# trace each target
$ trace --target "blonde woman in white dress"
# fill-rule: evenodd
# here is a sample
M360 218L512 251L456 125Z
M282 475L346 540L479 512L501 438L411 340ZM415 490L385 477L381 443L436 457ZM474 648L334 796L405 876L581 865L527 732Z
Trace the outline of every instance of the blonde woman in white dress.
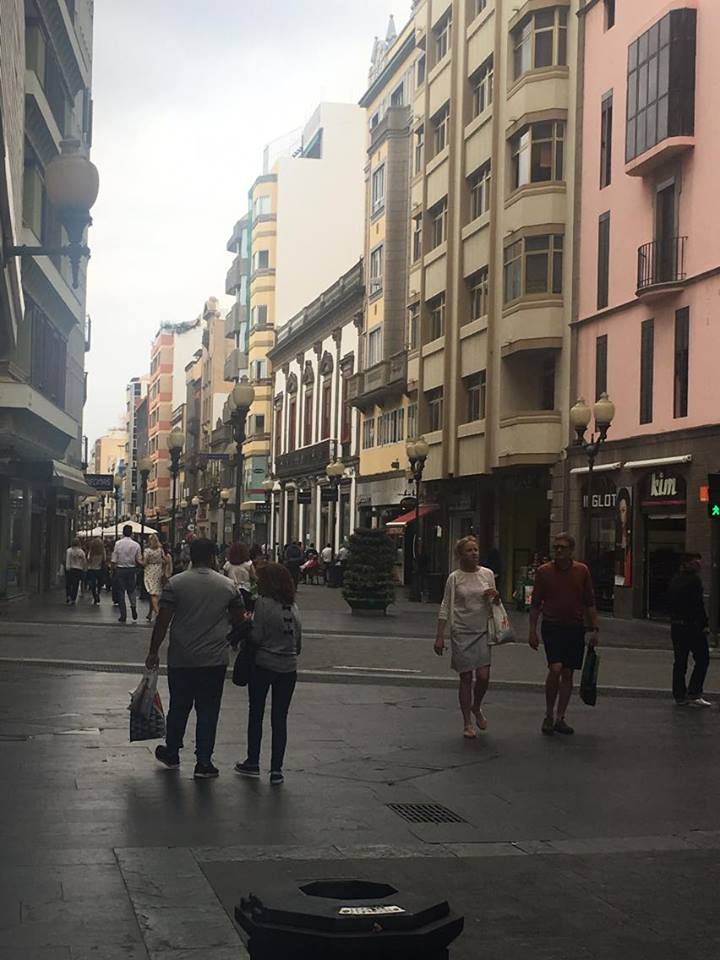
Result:
M150 608L146 619L150 622L154 613L156 617L159 611L159 597L162 591L162 585L165 563L165 555L157 535L153 533L148 540L148 545L145 550L143 559L145 588L150 597Z
M462 538L455 547L460 566L448 577L438 618L437 632L434 647L436 654L443 655L448 630L451 653L451 666L459 675L459 701L464 723L464 737L475 738L478 730L487 729L487 720L482 709L482 702L489 685L491 662L491 651L488 641L488 620L491 615L491 604L500 601L493 571L479 565L479 545L474 536Z

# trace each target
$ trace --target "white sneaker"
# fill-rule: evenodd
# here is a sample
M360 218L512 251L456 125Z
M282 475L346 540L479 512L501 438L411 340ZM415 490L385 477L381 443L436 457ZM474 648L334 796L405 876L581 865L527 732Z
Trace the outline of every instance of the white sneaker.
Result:
M699 708L711 708L713 705L713 703L707 700L702 697L697 697L699 698L692 699L688 701L688 706Z

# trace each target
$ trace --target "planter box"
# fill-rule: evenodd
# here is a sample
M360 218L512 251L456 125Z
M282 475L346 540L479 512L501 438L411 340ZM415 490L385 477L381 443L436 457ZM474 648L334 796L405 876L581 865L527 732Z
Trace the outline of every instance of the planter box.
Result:
M379 599L367 598L346 599L346 601L350 607L353 614L358 613L379 613L386 615L387 608L392 601L388 601Z

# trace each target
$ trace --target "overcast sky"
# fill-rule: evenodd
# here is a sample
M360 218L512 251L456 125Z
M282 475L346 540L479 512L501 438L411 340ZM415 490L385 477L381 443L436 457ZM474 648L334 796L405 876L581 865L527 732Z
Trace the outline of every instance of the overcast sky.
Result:
M119 421L125 401L125 387L130 378L148 371L150 344L161 321L180 322L197 316L208 296L224 297L224 279L232 257L224 249L233 225L246 209L248 189L261 170L263 145L288 131L304 125L320 101L356 102L365 91L374 35L384 36L391 12L399 30L410 16L410 0L266 0L261 4L244 0L96 0L93 79L94 135L92 158L100 170L101 188L90 236L88 311L93 321L93 347L87 358L89 390L84 429L91 442Z

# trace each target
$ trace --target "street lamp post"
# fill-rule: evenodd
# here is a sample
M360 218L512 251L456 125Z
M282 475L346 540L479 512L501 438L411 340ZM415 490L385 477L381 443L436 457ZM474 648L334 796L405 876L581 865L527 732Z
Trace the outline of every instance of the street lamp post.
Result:
M229 500L232 492L227 488L220 490L220 497L222 505L222 511L223 523L221 540L223 545L225 544L226 526L227 528L226 519L226 513Z
M170 432L167 442L171 460L170 468L172 480L172 488L171 492L172 502L171 522L170 531L170 545L171 555L174 556L175 548L176 526L177 492L177 479L180 467L180 459L184 444L184 436L182 432L179 428L175 428Z
M120 492L123 482L123 477L119 474L115 474L113 482L114 486L115 514L115 538L117 542L118 536L119 512Z
M144 553L144 530L146 518L146 502L147 488L149 475L152 470L153 464L151 458L145 457L139 462L139 469L141 477L141 532L140 539L141 553Z
M334 504L332 541L334 545L334 550L339 549L339 538L338 521L340 502L340 497L339 493L340 481L345 471L345 465L340 459L336 459L334 462L330 462L326 468L326 474L332 486L334 493L333 504Z
M233 437L236 447L235 510L235 520L234 541L240 541L243 459L242 448L246 435L246 423L248 412L255 396L254 387L245 379L244 379L236 383L230 394L231 418Z
M266 522L266 550L271 549L271 542L272 538L271 534L272 526L273 504L273 493L275 485L275 480L269 477L263 482L262 486L265 496Z
M92 224L90 209L95 203L99 190L99 176L96 168L89 159L79 152L80 140L69 139L60 141L61 153L53 158L46 167L44 180L48 201L68 236L69 244L54 247L22 245L18 246L7 245L3 251L3 260L16 257L69 257L72 269L73 287L77 288L79 284L79 266L83 257L89 258L91 252L83 242L83 235L86 228Z
M615 414L615 406L606 393L603 393L591 409L582 397L570 409L570 422L576 434L576 445L582 447L588 462L587 499L587 512L585 518L585 531L584 554L586 563L592 575L592 505L594 468L597 455L606 439ZM594 414L595 429L586 437L586 431Z
M410 601L420 602L422 598L421 560L422 542L420 534L420 486L425 465L429 452L429 447L424 437L408 442L406 450L412 474L415 484L415 528L413 546L413 582L410 595Z

